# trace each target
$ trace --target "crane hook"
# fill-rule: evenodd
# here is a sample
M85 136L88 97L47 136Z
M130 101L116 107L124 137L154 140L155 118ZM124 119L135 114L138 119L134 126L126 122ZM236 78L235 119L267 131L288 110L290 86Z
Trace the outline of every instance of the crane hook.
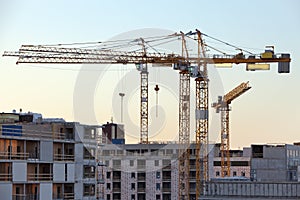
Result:
M156 92L156 117L158 117L158 93L159 89L160 89L158 85L156 84L155 88L154 89Z

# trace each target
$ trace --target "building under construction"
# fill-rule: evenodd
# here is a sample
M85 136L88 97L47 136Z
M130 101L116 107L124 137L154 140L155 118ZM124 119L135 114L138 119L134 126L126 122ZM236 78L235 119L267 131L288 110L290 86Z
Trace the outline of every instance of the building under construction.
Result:
M300 146L296 145L253 145L242 150L230 150L231 172L230 176L225 177L221 177L221 156L220 143L212 146L211 150L209 154L209 172L210 180L206 182L204 192L201 194L200 199L263 199L267 197L271 199L297 199L300 195ZM162 200L167 200L178 199L178 178L179 174L178 163L179 144L172 142L167 142L159 144L103 144L99 150L100 162L104 164L98 168L99 174L105 182L99 186L99 197L109 200L114 199L143 200L147 199ZM190 154L189 184L189 199L196 199L196 151L195 144L191 144L189 150Z

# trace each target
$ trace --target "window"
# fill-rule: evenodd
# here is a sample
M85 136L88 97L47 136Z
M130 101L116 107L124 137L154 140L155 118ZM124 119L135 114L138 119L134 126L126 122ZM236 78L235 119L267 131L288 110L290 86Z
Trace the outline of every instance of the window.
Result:
M159 166L159 160L155 160L155 166Z
M110 155L110 151L108 150L103 150L102 153L103 156L109 156Z
M110 200L111 198L110 194L107 194L107 200Z
M130 160L130 166L134 166L134 160Z
M111 184L109 183L107 183L106 187L109 191L111 188Z
M131 200L135 200L135 195L133 193L131 196Z
M156 173L156 178L159 179L160 177L160 172L158 170Z
M173 149L166 149L166 155L172 155L173 153Z
M113 160L113 166L117 166L121 165L121 160Z
M233 176L237 176L237 172L235 171L233 171Z
M131 178L135 178L135 172L132 172L131 174Z
M110 179L111 177L111 172L107 172L106 175L107 179Z
M216 171L216 176L220 176L220 172L218 171Z
M105 162L105 166L108 167L109 167L109 160L106 160Z
M146 160L137 160L137 165L140 166L145 166L146 164Z
M93 148L88 148L84 147L84 159L95 159L95 149Z
M95 185L93 184L84 184L84 196L94 196L95 194Z
M241 173L241 176L245 176L245 172L243 170Z
M83 177L86 178L95 178L95 166L85 165L84 164L84 168Z
M156 200L161 200L161 197L158 193L156 196Z
M156 183L156 190L160 190L160 183Z
M131 189L134 190L135 190L135 183L131 183Z
M117 150L117 155L123 155L123 150Z

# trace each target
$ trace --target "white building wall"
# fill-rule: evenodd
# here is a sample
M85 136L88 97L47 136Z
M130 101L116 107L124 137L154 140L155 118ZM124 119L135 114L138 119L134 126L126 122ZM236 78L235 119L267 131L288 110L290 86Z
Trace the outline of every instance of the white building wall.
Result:
M23 162L13 162L12 167L13 182L26 182L27 180L27 163Z
M12 184L10 183L0 183L0 199L7 200L12 200Z
M65 164L63 163L54 163L53 166L53 181L56 182L64 182L65 180Z
M75 164L71 163L68 163L67 166L67 181L70 182L75 182Z
M40 159L41 161L45 161L52 162L53 160L53 141L41 141L40 144Z
M40 183L40 199L43 200L51 200L52 198L52 183Z

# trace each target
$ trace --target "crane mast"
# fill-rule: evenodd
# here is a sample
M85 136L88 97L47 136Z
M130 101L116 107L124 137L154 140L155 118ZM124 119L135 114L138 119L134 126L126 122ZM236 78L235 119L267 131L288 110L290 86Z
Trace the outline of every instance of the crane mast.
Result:
M148 73L149 75L148 70L147 62L144 63L139 65L140 76L141 74L140 93L140 143L143 144L148 144ZM140 38L143 52L144 53L143 57L147 57L145 45L145 42L143 38Z
M196 143L196 170L197 168L196 175L196 199L200 198L200 195L204 193L205 183L209 179L208 174L208 119L208 99L209 101L208 94L208 82L207 63L201 63L201 58L206 58L205 46L203 41L201 31L196 30L197 35L198 49L198 60L197 64L198 70L198 77L195 79L196 83Z
M230 176L230 136L229 117L230 105L232 101L250 89L249 82L243 82L235 88L223 96L224 97L220 96L218 98L218 102L212 104L212 108L213 106L218 114L221 110L221 144L220 148L221 158L221 177Z
M178 200L189 200L189 188L190 156L189 148L190 144L190 74L188 70L186 65L182 67L181 65L182 69L179 73L180 78L179 87L179 148L178 161L179 165L178 166L179 172L178 195ZM181 32L182 42L182 56L187 58L186 62L188 62L188 52L184 33Z

